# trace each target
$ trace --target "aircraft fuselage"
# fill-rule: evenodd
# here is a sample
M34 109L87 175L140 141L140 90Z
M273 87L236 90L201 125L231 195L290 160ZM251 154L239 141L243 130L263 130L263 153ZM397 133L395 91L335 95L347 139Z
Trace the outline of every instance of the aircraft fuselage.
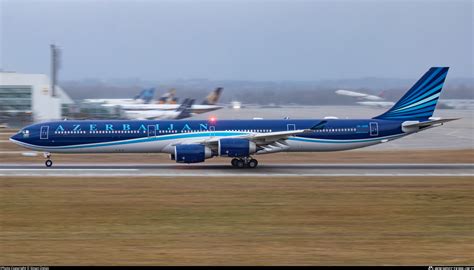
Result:
M25 128L11 138L12 141L32 150L63 153L120 153L124 152L155 153L173 153L173 145L196 143L212 139L296 130L307 130L319 124L317 129L297 135L289 137L286 141L289 147L285 151L294 152L317 151L332 151L353 149L372 145L402 137L408 133L403 132L400 121L368 119L349 120L337 119L315 119L293 120L218 120L214 121L200 120L148 121L127 120L95 121L60 121L35 124Z

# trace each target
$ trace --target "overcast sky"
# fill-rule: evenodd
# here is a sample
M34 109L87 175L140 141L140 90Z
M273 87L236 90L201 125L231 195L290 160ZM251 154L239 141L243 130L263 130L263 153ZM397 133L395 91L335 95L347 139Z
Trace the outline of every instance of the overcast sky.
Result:
M63 48L61 79L100 78L105 79L134 77L149 80L189 79L193 78L251 80L311 80L368 77L417 78L430 66L450 66L453 77L473 77L473 5L471 0L451 0L437 1L421 0L399 1L293 1L154 1L38 1L0 0L1 46L1 69L29 73L49 73L49 44L53 42Z

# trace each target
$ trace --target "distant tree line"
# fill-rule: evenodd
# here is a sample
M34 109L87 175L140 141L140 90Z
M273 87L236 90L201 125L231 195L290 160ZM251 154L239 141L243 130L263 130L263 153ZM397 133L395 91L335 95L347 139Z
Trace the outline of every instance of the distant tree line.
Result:
M353 98L335 94L336 89L345 89L383 96L386 100L396 101L408 90L415 80L407 80L367 78L354 80L340 80L309 82L268 82L234 81L186 80L181 80L170 82L143 82L135 79L132 83L120 83L93 81L67 81L59 83L72 98L78 100L88 98L131 98L143 89L152 87L156 87L155 98L159 97L171 88L176 88L178 97L181 101L185 98L193 98L200 103L208 93L217 87L224 87L224 91L219 102L226 103L236 100L246 104L272 104L281 105L285 104L316 105L332 104L348 105L358 101ZM474 99L474 79L452 79L447 82L443 91L441 98L446 99Z

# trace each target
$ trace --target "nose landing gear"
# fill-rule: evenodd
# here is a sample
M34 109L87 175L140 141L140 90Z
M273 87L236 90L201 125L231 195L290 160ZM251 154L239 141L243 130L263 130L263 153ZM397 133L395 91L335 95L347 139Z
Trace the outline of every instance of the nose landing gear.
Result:
M231 162L231 163L233 167L242 168L248 167L249 168L255 168L258 166L258 162L257 160L252 158L253 157L245 157L241 158L233 158Z
M45 162L46 167L51 167L53 164L52 160L49 158L51 158L51 154L49 153L44 153L44 156L47 160Z

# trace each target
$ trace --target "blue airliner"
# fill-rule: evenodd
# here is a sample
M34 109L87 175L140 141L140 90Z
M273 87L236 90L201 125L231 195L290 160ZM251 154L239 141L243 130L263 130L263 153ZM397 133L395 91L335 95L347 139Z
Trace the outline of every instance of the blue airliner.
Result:
M456 119L445 119L432 117L448 71L448 67L434 67L429 69L415 85L388 111L371 119L292 119L270 120L257 119L253 120L218 120L214 118L207 120L179 120L155 121L121 120L99 121L88 120L76 121L69 120L39 123L27 126L10 138L12 142L33 150L44 152L47 159L45 163L47 167L52 166L51 153L169 153L171 159L179 163L198 163L215 156L232 157L232 165L239 168L255 168L259 163L251 155L284 152L338 151L360 148L390 141L431 128Z

